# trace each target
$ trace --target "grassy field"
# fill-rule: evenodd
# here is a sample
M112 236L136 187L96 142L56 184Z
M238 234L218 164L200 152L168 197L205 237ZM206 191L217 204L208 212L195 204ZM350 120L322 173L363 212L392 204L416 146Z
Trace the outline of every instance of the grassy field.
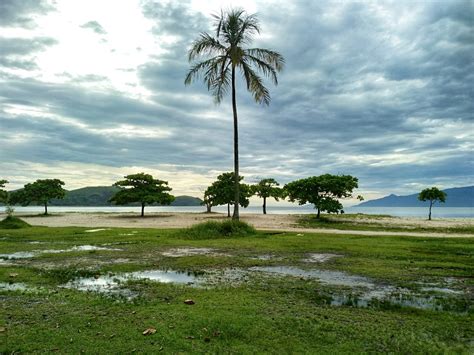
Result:
M387 219L394 221L398 218L386 215L349 214L338 215L332 214L326 214L317 219L315 214L309 214L301 217L298 221L299 227L312 228L322 228L331 229L350 230L373 231L388 231L397 232L444 233L449 234L453 233L458 234L474 234L474 225L470 224L457 226L441 227L435 227L427 225L418 225L387 223Z
M0 341L2 353L56 352L63 353L203 353L339 353L343 352L470 353L474 351L474 313L473 309L474 271L474 241L468 238L452 238L370 237L345 235L258 232L234 238L227 238L214 234L212 239L203 239L200 231L143 229L127 229L89 230L85 228L59 228L33 227L18 230L0 229L0 296L1 300ZM119 279L121 275L144 270L166 270L183 271L206 280L203 284L177 284L138 279L122 280L113 293L88 292L62 287L81 277L99 280L105 276ZM302 273L293 277L263 272L264 267L287 266ZM392 292L385 297L359 303L367 287ZM206 251L193 249L197 254L177 257L181 248L211 248ZM312 255L329 254L328 260L317 263L307 261ZM314 270L337 281L333 283L309 276ZM30 252L24 259L6 260L7 254ZM345 276L350 281L359 280L361 285L344 284ZM83 245L96 246L100 250L79 249ZM153 334L142 335L150 327ZM184 304L190 298L195 304Z

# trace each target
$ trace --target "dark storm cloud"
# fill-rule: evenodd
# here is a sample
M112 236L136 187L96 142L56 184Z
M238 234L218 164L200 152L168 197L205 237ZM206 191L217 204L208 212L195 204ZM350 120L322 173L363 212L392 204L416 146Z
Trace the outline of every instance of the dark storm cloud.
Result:
M35 16L46 14L54 8L45 1L39 0L0 0L0 27L25 27L30 28L35 26L34 22Z
M89 21L89 22L83 24L81 27L86 29L90 29L96 33L100 35L104 35L108 33L107 32L97 21Z
M278 88L268 84L273 99L269 107L256 105L240 80L238 87L241 163L243 173L250 180L258 176L272 176L284 183L296 178L329 172L359 176L361 187L367 190L407 193L418 184L439 184L447 187L472 183L473 161L471 157L474 103L472 87L474 80L472 5L471 1L433 2L318 2L301 0L297 2L257 3L263 36L256 39L254 46L278 50L286 58L286 69L281 73ZM230 104L228 96L220 106L215 106L204 85L198 82L188 87L182 82L188 69L187 50L199 33L212 30L212 18L192 11L186 2L168 2L143 1L143 14L153 22L152 34L165 51L136 69L140 83L152 93L151 102L133 99L120 92L92 91L81 84L107 80L96 75L69 78L68 83L56 84L5 75L0 78L0 104L5 108L1 115L0 143L10 159L42 162L66 161L89 162L115 166L146 165L162 163L201 167L192 169L201 172L232 170L232 129ZM107 129L131 124L136 129L164 129L169 135L153 137L107 133ZM15 116L7 111L12 105L44 109L40 114ZM15 49L20 59L22 46Z

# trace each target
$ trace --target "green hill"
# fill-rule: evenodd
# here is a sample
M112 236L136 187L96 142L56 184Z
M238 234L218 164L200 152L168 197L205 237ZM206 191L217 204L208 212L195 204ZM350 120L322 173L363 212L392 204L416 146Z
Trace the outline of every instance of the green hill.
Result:
M98 186L96 187L87 187L69 191L66 192L65 198L60 200L56 199L51 201L51 206L113 206L113 204L107 201L120 189L118 187L112 186ZM183 195L184 196L176 196L175 200L170 206L199 206L203 200L195 197Z

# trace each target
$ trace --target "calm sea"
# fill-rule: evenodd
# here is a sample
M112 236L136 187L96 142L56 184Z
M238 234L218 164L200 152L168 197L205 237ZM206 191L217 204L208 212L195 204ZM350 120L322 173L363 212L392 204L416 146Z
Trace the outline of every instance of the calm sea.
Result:
M418 207L349 207L344 210L348 213L381 214L404 217L427 217L428 212L428 208ZM50 213L73 212L131 212L140 213L140 207L80 207L74 206L70 207L64 206L51 206L47 208ZM434 207L432 213L433 218L474 218L474 207L463 208L459 207ZM306 214L315 213L315 210L309 206L267 206L267 214ZM157 207L151 206L145 208L145 213L150 212L191 212L198 213L205 212L205 208L200 206L171 206ZM27 207L15 207L15 212L40 213L44 211L42 206L29 206ZM249 208L241 209L241 213L262 213L262 208L259 206L249 206ZM228 209L224 206L213 207L213 211L217 212L226 213ZM3 207L0 207L0 211L3 211Z

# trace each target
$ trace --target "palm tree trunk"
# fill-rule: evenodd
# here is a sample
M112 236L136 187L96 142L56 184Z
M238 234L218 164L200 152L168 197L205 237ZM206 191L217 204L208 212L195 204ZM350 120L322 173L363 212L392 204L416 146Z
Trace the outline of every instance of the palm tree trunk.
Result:
M239 188L239 156L238 147L239 149L238 142L238 121L236 99L235 76L235 65L232 65L232 103L233 113L234 135L234 164L235 186L235 199L234 208L233 219L238 220L239 218L240 193Z

